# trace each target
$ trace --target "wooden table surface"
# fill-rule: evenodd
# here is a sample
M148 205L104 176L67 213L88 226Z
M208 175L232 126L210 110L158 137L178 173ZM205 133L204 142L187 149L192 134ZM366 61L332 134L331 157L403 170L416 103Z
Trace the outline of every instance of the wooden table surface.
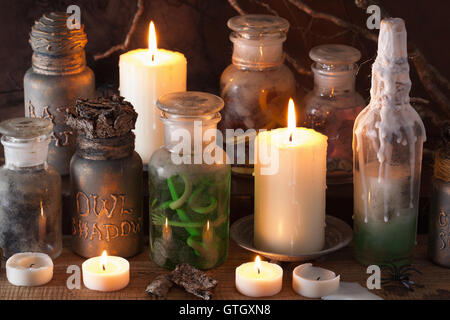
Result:
M41 287L16 287L9 284L6 278L4 263L0 272L0 299L28 299L61 300L70 299L119 299L124 300L133 299L137 300L150 298L145 292L146 287L155 276L168 271L157 266L149 260L148 247L139 255L130 259L131 267L130 283L127 288L117 292L109 293L103 293L91 291L85 288L69 290L66 286L66 282L69 276L66 272L68 265L81 265L84 259L72 253L68 247L70 240L67 236L64 240L65 246L62 255L55 260L54 279L48 284ZM425 287L417 288L412 292L397 286L384 288L372 291L385 299L450 299L450 269L443 268L433 264L426 258L426 236L419 236L419 242L415 249L414 267L420 270L423 274L414 274L412 279ZM252 261L255 255L239 247L230 239L230 248L228 260L221 266L207 272L220 282L215 291L214 299L249 299L237 292L234 286L234 269L244 262ZM315 265L330 269L341 275L341 281L352 282L358 282L364 286L367 278L366 269L352 258L352 250L350 246L314 262ZM284 280L282 292L269 299L305 299L295 294L291 288L292 271L296 264L283 264L284 274ZM174 287L169 294L169 299L198 299L178 288Z

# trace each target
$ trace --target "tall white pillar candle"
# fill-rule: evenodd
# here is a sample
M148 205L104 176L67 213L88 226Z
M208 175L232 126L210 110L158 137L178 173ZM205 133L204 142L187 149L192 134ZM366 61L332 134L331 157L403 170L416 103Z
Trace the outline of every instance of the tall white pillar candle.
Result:
M149 49L139 49L131 51L121 55L119 60L120 78L120 94L128 101L132 103L138 115L134 132L136 136L135 145L135 149L141 157L144 164L148 164L150 158L153 152L158 148L163 145L163 129L156 106L157 99L162 95L168 93L182 91L186 91L187 61L182 53L165 50L156 48L156 35L150 32Z
M325 206L327 137L311 129L301 128L295 128L295 114L293 102L290 102L290 128L284 128L258 133L255 144L256 148L255 177L255 199L254 240L255 246L259 249L270 252L293 255L306 254L321 250L325 242Z

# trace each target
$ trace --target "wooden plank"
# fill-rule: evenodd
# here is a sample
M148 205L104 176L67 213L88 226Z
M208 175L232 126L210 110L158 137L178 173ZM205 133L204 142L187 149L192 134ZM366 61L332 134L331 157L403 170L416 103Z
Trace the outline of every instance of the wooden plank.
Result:
M110 293L103 293L91 291L85 288L70 290L66 288L66 281L69 276L66 272L68 265L81 265L84 259L72 253L69 248L70 238L66 236L64 240L65 246L62 255L55 260L54 279L46 286L30 288L12 286L7 281L3 265L0 274L0 299L4 300L17 299L55 300L100 299L140 300L150 298L145 292L146 287L155 276L168 271L157 266L149 260L148 247L139 255L131 259L131 280L129 286L121 291ZM389 290L385 288L374 292L386 299L450 299L450 269L443 268L433 264L426 258L426 236L419 236L415 252L414 266L421 271L423 275L414 274L413 280L425 286L412 292L403 289ZM237 246L234 242L230 241L229 257L223 265L207 272L219 281L215 294L214 299L249 299L236 291L234 284L234 269L242 263L254 260L254 254L246 251ZM368 276L364 267L356 262L352 257L352 250L351 246L314 262L315 265L330 269L341 275L342 281L357 282L364 286ZM283 264L284 274L283 290L277 295L268 299L305 299L294 293L291 287L292 278L291 273L296 264ZM178 288L173 288L169 294L169 299L198 299Z

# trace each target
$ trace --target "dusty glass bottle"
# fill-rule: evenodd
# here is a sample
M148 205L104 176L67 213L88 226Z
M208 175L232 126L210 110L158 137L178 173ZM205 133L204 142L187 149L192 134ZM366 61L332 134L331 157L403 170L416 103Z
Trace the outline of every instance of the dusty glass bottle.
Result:
M134 150L134 136L132 132L137 116L132 105L117 95L110 98L99 98L95 100L78 100L75 107L68 112L66 123L78 132L76 153L72 157L70 168L72 207L72 248L76 254L86 257L100 256L105 249L109 255L128 257L136 255L142 249L143 241L143 193L142 162L140 157Z
M228 27L233 31L229 37L234 46L232 58L232 64L225 69L220 79L221 95L225 103L225 108L221 111L222 120L218 127L225 133L225 129L270 129L285 126L288 102L295 94L295 79L291 71L284 63L283 43L286 39L286 34L289 27L289 22L281 17L266 15L244 15L231 18L228 22Z
M30 117L36 117L49 119L53 122L54 128L48 154L48 162L55 167L61 175L69 175L69 166L70 160L75 150L76 137L73 131L64 124L65 107L73 106L77 98L93 98L95 93L95 83L94 74L90 68L86 66L86 61L84 48L87 42L87 38L82 25L80 29L68 30L67 21L69 14L62 12L53 12L42 16L32 28L29 41L33 50L32 67L25 73L24 82L25 116Z
M4 147L5 157L5 165L0 168L0 245L6 258L21 252L44 252L54 259L62 252L62 227L61 178L55 168L47 164L48 147L53 126L51 122L44 119L14 118L0 123L0 133L4 135L1 140Z
M218 266L226 260L228 248L230 185L230 165L226 164L226 154L216 143L217 124L221 118L219 111L223 108L223 100L211 94L199 92L182 92L163 95L157 102L158 108L162 110L161 117L164 127L164 146L153 153L149 163L150 221L150 257L156 264L171 269L180 263L188 263L200 269L208 269Z
M423 143L426 139L424 125L418 114L411 106L409 100L410 82L405 26L403 20L398 18L390 18L382 21L378 42L378 55L372 68L371 102L360 114L355 121L353 141L354 163L354 247L356 259L364 264L392 264L401 265L410 263L416 238L421 165Z
M303 101L305 116L305 126L314 129L328 137L327 162L327 183L352 183L352 164L353 160L352 145L352 136L354 121L359 113L365 107L365 102L361 95L355 90L355 81L357 70L356 62L360 59L361 55L357 49L349 46L337 44L328 44L313 47L309 54L313 61L312 68L314 75L314 89L306 95Z

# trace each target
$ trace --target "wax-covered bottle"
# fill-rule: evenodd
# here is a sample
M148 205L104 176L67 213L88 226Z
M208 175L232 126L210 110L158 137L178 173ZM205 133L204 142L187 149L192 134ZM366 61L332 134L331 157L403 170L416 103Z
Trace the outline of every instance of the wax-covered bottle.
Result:
M211 94L199 92L181 92L163 95L157 102L158 108L162 110L161 117L164 127L164 145L152 154L149 165L150 219L150 256L156 264L171 269L181 263L188 263L198 268L209 269L222 264L227 257L229 229L230 175L230 165L226 163L225 151L216 144L217 123L222 119L219 112L223 106L223 100Z
M354 164L354 247L356 259L364 264L403 264L410 263L416 238L421 165L423 143L426 139L424 125L418 114L411 106L409 100L410 82L405 25L403 20L398 18L390 18L382 21L378 43L378 55L372 68L371 100L369 105L360 113L355 122L353 140Z
M41 252L47 254L54 259L62 252L62 233L61 216L62 212L61 185L61 178L55 168L47 164L48 147L53 126L50 120L29 118L14 118L0 123L0 133L4 135L1 140L5 153L5 165L0 168L0 247L7 258L17 253L26 252Z
M327 183L347 183L352 181L352 163L353 159L352 146L352 132L355 118L364 107L365 103L361 95L355 91L355 81L357 70L356 62L360 59L361 55L357 49L349 46L337 44L326 44L312 48L309 55L314 62L312 68L314 75L314 89L306 95L303 102L305 115L305 126L320 132L328 137L327 162Z
M99 98L95 100L78 100L75 107L69 110L66 121L68 125L78 132L76 153L73 155L70 166L72 207L72 249L78 254L85 257L100 256L105 249L109 255L125 257L131 257L140 252L143 242L143 193L142 162L140 157L134 150L134 135L132 131L137 117L132 105L117 95L110 98Z
M73 106L77 98L93 98L95 93L95 81L93 72L86 64L86 60L84 48L87 42L87 38L82 25L80 29L69 30L66 25L69 14L62 12L53 12L42 16L32 28L29 41L33 50L32 67L25 73L24 82L25 116L30 117L47 118L55 124L49 149L48 162L55 167L61 175L69 175L69 166L70 160L75 150L76 137L73 131L64 124L65 107Z

